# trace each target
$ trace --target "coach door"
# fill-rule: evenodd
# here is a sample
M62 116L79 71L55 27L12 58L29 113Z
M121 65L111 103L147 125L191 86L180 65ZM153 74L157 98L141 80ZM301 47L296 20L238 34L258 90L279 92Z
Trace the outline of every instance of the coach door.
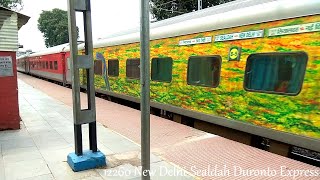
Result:
M26 67L25 72L28 73L30 72L30 62L28 58L26 61L25 59L26 65Z
M66 67L67 65L66 70L66 78L67 84L71 84L71 60L69 56L67 59Z

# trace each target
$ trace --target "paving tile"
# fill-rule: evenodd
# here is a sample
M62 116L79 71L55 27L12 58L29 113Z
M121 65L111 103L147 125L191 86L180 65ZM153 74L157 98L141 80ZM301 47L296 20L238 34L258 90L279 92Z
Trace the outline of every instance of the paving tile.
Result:
M41 154L47 163L59 162L63 162L68 160L67 159L68 154L74 152L74 147L65 147L67 148L55 149L56 150L48 149L42 149L40 150Z
M48 109L47 112L46 117L50 117L48 118L53 117L64 117L62 116L57 112L51 110L53 109Z
M46 141L45 141L42 139L35 139L36 146L40 149L38 150L47 150L45 149L52 150L56 150L65 148L72 147L72 145L64 140L63 138L57 138L59 139L54 139Z
M66 119L62 120L56 120L58 119L51 120L47 120L46 118L46 120L48 123L52 128L57 128L62 127L60 128L72 127L73 124L67 120Z
M41 159L42 157L40 153L36 147L30 147L26 148L21 148L13 149L9 150L4 153L3 154L3 160L4 164L12 163L22 161L32 160L37 159Z
M24 129L19 129L21 130L12 130L0 131L0 141L11 140L19 139L23 139L28 136L29 136L28 131Z
M140 150L140 147L137 145L128 140L124 139L120 139L122 140L114 141L111 142L109 141L106 143L102 141L102 144L108 148L112 151L117 154L118 153L122 153L127 152Z
M40 120L38 121L28 121L24 122L25 126L28 127L43 126L49 126L49 125L46 121Z
M104 145L98 142L97 146L100 151L107 156L115 153L110 149Z
M24 180L54 180L54 178L52 174L46 174L44 175L37 176L28 178L21 179Z
M27 127L27 132L28 130L29 134L33 136L34 135L45 133L46 133L53 130L53 128L49 125L39 125L41 126Z
M53 129L49 130L51 131L47 131L43 133L39 134L38 133L31 136L35 142L40 142L53 140L57 139L61 139L62 137L58 132Z
M18 148L24 148L31 147L35 147L35 144L31 137L27 137L25 138L18 139L12 140L0 141L0 144L2 144L2 153L3 153L10 150Z
M32 112L24 113L20 113L20 116L23 122L26 122L30 121L28 122L32 121L30 122L35 121L42 121L43 119L43 117L41 115L37 114L36 110L35 112L30 111Z
M50 174L50 171L46 163L43 159L36 159L34 160L22 161L13 163L9 163L5 165L5 172L6 178L7 180L11 180L27 178L43 175Z
M56 127L52 128L55 130L60 134L64 134L67 133L65 134L73 133L74 132L74 128L73 125L68 125L70 126L60 127Z
M88 179L86 180L94 179L101 180L102 178L99 174L99 173L94 170L81 171L81 172L74 173L70 167L67 163L68 162L58 162L50 163L49 161L48 165L53 175L56 180L69 180Z
M110 131L110 132L105 131L103 132L98 132L97 136L100 141L106 144L111 143L109 142L114 142L119 141L125 139L125 137Z
M0 179L3 180L5 179L5 175L4 166L2 155L2 147L1 146L3 145L0 144Z

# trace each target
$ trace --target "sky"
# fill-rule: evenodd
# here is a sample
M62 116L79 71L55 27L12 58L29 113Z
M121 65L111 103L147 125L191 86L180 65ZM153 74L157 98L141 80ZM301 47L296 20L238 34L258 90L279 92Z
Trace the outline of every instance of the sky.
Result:
M94 40L100 38L106 37L119 32L134 28L139 26L140 22L140 0L91 0L92 31ZM25 47L19 50L27 50L31 49L32 51L36 52L45 48L45 45L43 35L37 28L37 22L40 15L43 10L47 11L56 8L67 10L67 0L23 0L24 8L19 12L21 13L30 17L31 17L27 24L22 27L19 31L19 43ZM83 40L83 30L82 13L77 13L77 25L80 31L80 40Z

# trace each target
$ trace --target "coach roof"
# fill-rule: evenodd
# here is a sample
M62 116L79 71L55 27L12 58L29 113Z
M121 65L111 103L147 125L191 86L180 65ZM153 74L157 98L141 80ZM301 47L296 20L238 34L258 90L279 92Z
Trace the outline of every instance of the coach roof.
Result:
M320 0L315 0L293 1L291 0L239 0L224 4L189 13L150 24L150 40L166 38L195 33L235 27L252 24L272 21L303 16L319 14L320 12ZM123 32L107 38L99 40L93 43L95 48L100 47L125 44L129 43L140 42L140 33L138 27L137 29Z

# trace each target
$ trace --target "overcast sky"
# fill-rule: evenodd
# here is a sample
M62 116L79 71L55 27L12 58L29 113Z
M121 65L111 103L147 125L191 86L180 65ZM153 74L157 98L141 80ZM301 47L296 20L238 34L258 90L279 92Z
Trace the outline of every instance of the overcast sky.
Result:
M93 39L95 39L108 36L115 33L134 28L139 26L140 20L140 0L91 0L92 12L92 19ZM31 17L28 23L21 28L19 32L19 43L25 47L22 50L30 49L34 51L38 51L45 48L44 40L42 33L38 30L37 25L37 21L43 9L44 10L51 10L55 8L59 8L67 11L67 0L23 0L24 6L23 10L19 12ZM77 20L79 28L82 29L82 21L80 17ZM80 39L83 40L83 33L80 32Z

